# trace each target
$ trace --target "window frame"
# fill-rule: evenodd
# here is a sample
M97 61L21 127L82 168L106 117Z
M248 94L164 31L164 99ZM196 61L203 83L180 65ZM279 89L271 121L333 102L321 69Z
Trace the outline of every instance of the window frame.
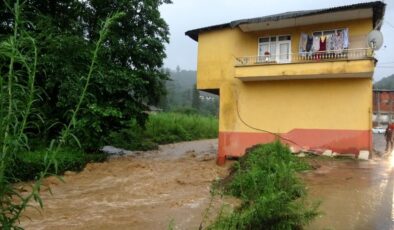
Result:
M317 33L321 32L320 33L322 34L318 36L322 36L324 33L325 32L330 31L334 31L335 34L338 30L344 31L346 28L336 28L334 29L327 29L315 31L312 32L312 35L315 36L314 34Z

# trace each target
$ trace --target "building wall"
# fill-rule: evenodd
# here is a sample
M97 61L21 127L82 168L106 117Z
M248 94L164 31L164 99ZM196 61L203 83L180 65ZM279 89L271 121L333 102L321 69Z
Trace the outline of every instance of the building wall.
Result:
M374 91L373 94L373 112L376 113L378 112L378 108L379 109L381 113L390 113L394 112L394 91ZM379 105L378 107L378 103L379 101Z
M239 28L215 30L199 34L197 85L199 89L220 89L219 157L220 161L225 156L239 156L243 154L245 149L257 143L273 141L276 137L268 132L280 134L290 141L285 141L297 148L328 148L341 152L357 152L361 149L370 149L371 143L372 77L360 79L320 79L263 81L243 82L235 77L235 57L246 56L258 56L258 37L266 35L292 35L292 52L298 52L299 37L301 32L310 33L314 31L349 27L351 48L360 47L365 48L361 41L372 28L371 19L349 21L338 23L324 24L287 29L254 33L243 33ZM293 68L299 71L306 71L301 65L293 64ZM366 67L369 71L373 73L373 64ZM336 69L332 69L329 74L337 74Z

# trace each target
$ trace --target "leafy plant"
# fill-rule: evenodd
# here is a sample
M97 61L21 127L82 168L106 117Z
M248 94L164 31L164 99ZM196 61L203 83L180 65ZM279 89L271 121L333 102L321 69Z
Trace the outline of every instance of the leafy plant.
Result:
M159 6L172 2L168 0L120 0L115 2L110 0L62 0L52 1L30 0L23 2L24 17L30 24L23 29L34 38L39 55L37 62L35 86L37 90L36 98L43 98L35 102L34 109L40 112L40 119L34 116L28 118L29 122L34 117L36 121L34 126L30 126L25 134L29 138L35 138L49 142L64 130L63 124L67 124L73 116L73 111L80 100L80 95L86 94L84 99L81 103L77 118L78 122L73 125L73 135L77 138L84 149L90 151L101 147L108 133L125 128L129 120L134 119L142 126L148 117L142 112L147 110L148 105L156 104L160 96L164 91L164 83L167 78L167 73L161 69L165 55L165 43L169 43L169 28L159 13ZM93 51L100 36L101 22L114 12L124 12L124 17L117 19L104 39L96 58L94 70L91 74L88 90L84 88L86 81L86 74L89 70ZM13 34L14 17L11 9L7 5L15 2L15 0L0 0L0 7L0 41ZM4 75L9 69L5 66L0 69L0 75ZM29 45L20 45L25 50L29 50ZM75 146L79 145L74 141Z
M39 178L41 172L46 171L47 174L54 175L61 175L67 171L81 171L88 162L101 162L107 160L107 155L103 153L86 153L79 149L71 148L61 148L54 156L54 162L56 162L56 168L54 164L47 168L47 163L45 159L49 154L47 149L38 150L30 152L26 152L18 153L13 161L9 163L8 167L6 168L5 175L11 182L15 182L33 180Z

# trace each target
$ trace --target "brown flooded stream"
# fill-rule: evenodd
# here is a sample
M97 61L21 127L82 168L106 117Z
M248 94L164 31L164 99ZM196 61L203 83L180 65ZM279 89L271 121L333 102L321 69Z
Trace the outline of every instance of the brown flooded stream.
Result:
M34 209L30 209L25 213L30 219L24 219L21 225L27 229L157 229L166 229L170 224L174 224L178 229L198 229L205 210L208 206L210 198L209 194L211 182L220 176L226 176L227 168L215 166L215 152L217 148L217 140L206 140L162 146L160 151L145 152L139 156L129 156L114 158L104 163L89 164L83 172L77 174L69 173L64 177L65 184L54 178L49 178L46 183L51 184L53 195L45 192L42 197L45 203L45 207L40 213Z
M23 218L21 225L27 229L167 229L171 224L177 229L198 229L210 200L209 190L213 180L227 175L228 166L218 167L215 163L217 140L205 140L161 146L160 150L147 152L112 159L104 163L89 164L82 173L68 173L64 176L65 184L54 178L48 178L45 183L51 185L53 195L43 191L44 209L39 212L31 207L25 214L31 219ZM307 185L312 199L322 201L321 210L323 214L306 229L392 229L394 170L390 160L379 158L363 162L352 160L337 160L316 158L310 161L317 169L302 175Z

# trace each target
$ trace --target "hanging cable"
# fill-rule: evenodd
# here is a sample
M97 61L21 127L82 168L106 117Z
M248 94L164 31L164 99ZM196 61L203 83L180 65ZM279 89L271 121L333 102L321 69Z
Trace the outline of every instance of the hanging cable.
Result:
M391 69L394 68L394 66L376 66L376 68L387 68Z
M237 114L240 121L246 126L252 129L262 132L268 133L277 137L283 140L287 141L296 145L302 149L302 146L291 140L282 136L279 134L266 130L254 127L245 122L242 118L240 114L238 103L238 101L239 95L237 94L236 104Z
M394 29L393 23L392 25L389 21L385 20L383 21L392 28Z

